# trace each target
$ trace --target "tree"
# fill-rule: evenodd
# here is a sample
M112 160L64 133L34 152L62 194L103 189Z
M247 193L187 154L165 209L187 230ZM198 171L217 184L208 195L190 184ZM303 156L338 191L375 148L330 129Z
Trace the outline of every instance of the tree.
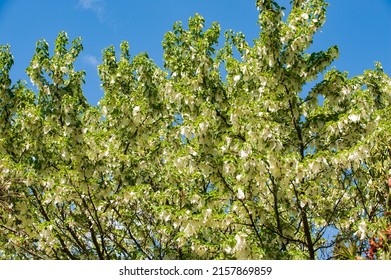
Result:
M8 74L14 60L7 45L0 48L0 212L0 257L6 259L282 259L351 258L364 257L380 259L390 258L390 207L388 203L391 147L391 80L379 63L359 76L350 79L347 72L326 69L338 55L338 48L334 46L325 51L306 53L314 34L324 23L327 3L321 0L294 1L289 16L283 20L283 7L270 0L258 0L260 35L250 47L242 33L226 31L224 47L216 49L221 30L217 22L205 30L204 20L199 14L189 19L187 31L179 21L164 37L164 69L160 69L145 53L131 58L127 41L121 44L119 59L112 46L104 50L99 72L105 94L97 106L88 105L81 88L85 73L74 69L73 64L82 49L80 37L69 44L66 32L59 33L52 55L46 40L39 41L27 72L37 91L30 90L22 80L13 85ZM303 95L303 86L313 81L318 81L307 95Z

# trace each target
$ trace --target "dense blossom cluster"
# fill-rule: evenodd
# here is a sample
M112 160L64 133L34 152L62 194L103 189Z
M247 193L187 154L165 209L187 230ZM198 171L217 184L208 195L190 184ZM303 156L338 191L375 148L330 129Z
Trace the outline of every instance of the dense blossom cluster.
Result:
M9 47L0 48L0 258L14 259L299 259L365 257L383 259L390 258L391 191L387 186L391 168L391 80L379 64L359 76L350 78L347 73L332 69L320 76L338 55L337 47L314 53L306 53L314 34L324 24L326 4L323 0L295 0L287 19L283 18L283 8L272 0L258 0L260 35L250 47L243 34L227 30L224 45L217 49L221 29L216 22L207 30L200 15L190 18L186 30L179 21L164 37L164 69L160 69L145 53L131 58L127 41L121 44L119 58L112 46L104 50L99 72L105 94L96 107L89 105L82 92L84 72L75 70L73 64L82 49L80 39L74 40L69 48L66 32L59 33L52 55L46 40L39 41L27 72L37 89L36 94L22 82L12 84L9 73L13 60ZM304 96L302 87L315 79L318 83Z

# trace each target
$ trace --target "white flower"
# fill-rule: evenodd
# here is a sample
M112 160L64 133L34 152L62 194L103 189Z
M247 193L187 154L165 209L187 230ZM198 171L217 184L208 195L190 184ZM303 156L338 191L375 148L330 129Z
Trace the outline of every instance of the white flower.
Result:
M269 67L273 67L275 62L274 58L275 57L271 56L269 58Z
M247 235L242 233L235 235L236 244L234 249L236 250L234 251L241 251L246 249L246 239Z
M105 106L102 107L102 112L103 116L107 116L107 107Z
M360 116L355 114L351 114L353 115L349 115L348 118L350 120L353 122L356 122L360 120Z
M356 159L358 155L357 152L353 152L349 154L348 159L350 161L355 160Z
M226 175L230 175L235 172L235 169L233 165L231 164L229 163L231 162L226 161L225 163L224 161L224 165L223 168L224 172Z
M230 122L233 124L231 125L236 125L238 121L238 115L236 114L231 114L230 117Z
M207 122L201 122L199 125L201 135L202 134L204 134L207 129L209 125Z
M240 80L241 76L240 75L236 75L236 77L235 75L233 79L234 81L236 83Z
M53 179L49 179L46 183L46 187L51 188L53 187L54 183Z
M232 249L231 247L227 245L224 249L224 251L228 253L229 255L231 253Z
M192 134L189 127L183 126L182 125L180 132L183 135L187 138L190 139L192 136Z
M245 198L245 195L241 188L238 189L237 197L240 201L241 200Z
M133 116L137 115L137 114L140 110L140 106L135 106L133 109L133 113L132 111L133 115Z
M179 169L181 170L182 169L185 167L185 163L183 158L177 158L175 161L175 166Z
M364 240L366 236L366 230L367 230L365 221L361 221L359 225L358 231L357 231L353 234L356 235L360 234L360 240Z
M164 220L166 222L170 220L170 214L166 212L162 212L160 215L160 218Z
M242 159L243 157L243 159L248 157L249 153L248 151L241 150L239 154Z
M192 204L198 203L200 200L200 196L196 194L192 196L191 201Z
M184 235L185 237L189 237L193 235L195 233L195 229L194 225L193 225L190 223L189 222L184 230Z
M244 243L244 239L243 236L239 235L237 235L236 234L235 239L237 243L238 248L240 246Z

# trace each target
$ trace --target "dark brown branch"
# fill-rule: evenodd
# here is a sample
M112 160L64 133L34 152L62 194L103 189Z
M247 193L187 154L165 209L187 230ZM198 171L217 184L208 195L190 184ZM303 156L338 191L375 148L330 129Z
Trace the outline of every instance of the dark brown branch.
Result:
M306 239L306 246L309 252L309 257L312 261L313 260L315 259L315 255L314 244L312 241L311 230L308 219L307 212L306 213L307 204L303 207L300 206L300 200L299 195L294 184L293 183L294 189L294 194L295 192L297 206L300 211L301 217L301 219L303 223L304 234Z
M125 225L126 230L132 241L133 241L137 248L139 250L150 260L152 260L152 257L151 257L145 252L143 248L138 241L133 235L131 231L130 230L129 226L124 222L124 227ZM118 217L122 219L122 216L117 209L113 208L114 212L118 215Z
M262 239L260 235L254 220L252 215L249 210L244 200L239 200L246 211L251 223L251 226L256 234L259 241L262 245ZM221 173L219 169L218 172L218 173L227 189L229 189L234 196L234 192L233 190L229 185L222 174Z
M37 192L34 188L30 187L31 191L32 191L35 198L38 204L40 213L42 214L46 221L51 222L51 220L45 210L38 196ZM60 242L63 250L67 254L70 259L77 259L69 250L66 245L64 241L60 235L56 233L56 236Z
M283 231L281 223L280 214L278 207L278 186L277 186L273 177L269 169L268 171L269 177L273 186L273 188L271 191L273 195L273 209L275 214L277 225L277 230L280 234L278 235L283 236ZM282 250L286 251L286 244L284 243L282 243Z
M102 227L98 213L98 212L93 201L93 199L91 195L90 188L88 188L88 194L95 216L95 220L93 215L92 217L96 224L100 235L100 239L102 248L102 254L103 256L106 252L107 254L105 242L104 238L105 234Z

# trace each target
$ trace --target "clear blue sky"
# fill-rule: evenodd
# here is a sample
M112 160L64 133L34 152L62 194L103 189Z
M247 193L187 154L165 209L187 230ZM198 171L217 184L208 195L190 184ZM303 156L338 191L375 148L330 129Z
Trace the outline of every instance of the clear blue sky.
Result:
M60 31L66 31L71 39L79 36L83 38L84 50L78 60L76 67L87 72L85 91L87 98L91 104L96 104L103 94L100 88L96 67L100 63L102 50L109 45L114 45L118 51L121 40L129 40L132 55L145 51L160 66L162 66L162 42L165 32L171 30L174 22L178 20L185 22L197 12L206 18L207 26L214 21L220 22L223 31L227 29L242 31L250 42L258 36L259 29L256 23L258 12L255 7L255 0L151 0L147 1L133 0L24 0L0 0L0 45L9 44L16 62L10 75L14 82L19 79L29 80L24 72L33 55L36 41L44 37L53 48L54 40ZM339 45L340 57L333 65L343 71L348 71L351 76L360 74L366 69L373 68L374 61L380 61L387 73L391 74L391 0L329 0L330 5L328 9L327 20L321 32L315 36L314 44L311 50L315 51L327 49L330 45ZM289 7L289 0L277 0L281 5Z

